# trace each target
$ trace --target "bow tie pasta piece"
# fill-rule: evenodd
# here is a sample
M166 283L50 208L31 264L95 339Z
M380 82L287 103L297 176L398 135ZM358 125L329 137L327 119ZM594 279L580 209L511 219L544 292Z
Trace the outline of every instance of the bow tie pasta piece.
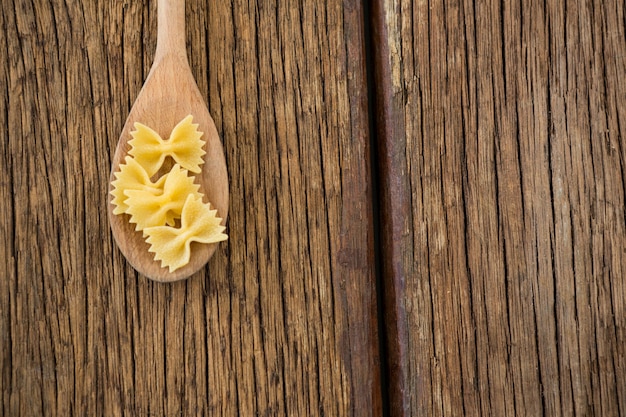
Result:
M116 206L112 213L117 214L125 214L128 207L125 202L127 198L124 192L130 190L143 190L156 196L162 194L165 177L161 177L160 179L153 183L147 173L139 163L128 155L125 159L125 164L120 165L120 170L114 174L116 179L111 183L114 188L110 193L113 197L112 203Z
M203 203L201 199L189 194L182 209L181 220L181 228L165 226L150 227L143 230L147 237L146 242L150 244L149 252L155 253L155 261L161 261L161 267L168 267L171 273L189 262L191 250L190 246L193 241L201 243L214 243L226 240L228 236L223 233L225 227L220 224L222 219L217 216L217 210L211 210L210 205Z
M135 230L141 231L148 227L161 226L167 224L174 225L173 219L180 217L186 198L190 195L201 198L202 194L198 192L200 185L193 183L193 178L187 175L187 170L181 169L180 165L176 164L168 174L164 175L165 179L163 187L163 193L159 195L155 195L148 191L144 190L128 190L124 192L127 197L126 202L128 206L127 213L131 215L130 222L136 224Z
M165 141L152 129L140 123L133 124L136 130L130 133L134 138L128 142L132 147L129 152L145 169L149 176L153 175L159 170L168 155L184 168L194 173L201 173L200 165L204 162L202 158L206 153L202 148L206 142L201 139L203 133L197 130L199 125L192 123L193 117L189 115L179 122L171 132L169 140Z

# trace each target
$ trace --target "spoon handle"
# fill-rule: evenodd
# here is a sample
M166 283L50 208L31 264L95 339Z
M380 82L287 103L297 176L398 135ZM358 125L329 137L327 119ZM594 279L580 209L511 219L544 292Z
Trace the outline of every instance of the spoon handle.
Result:
M157 43L154 61L156 63L168 55L176 54L180 58L187 60L185 28L185 0L158 0L157 8L158 16L158 22Z

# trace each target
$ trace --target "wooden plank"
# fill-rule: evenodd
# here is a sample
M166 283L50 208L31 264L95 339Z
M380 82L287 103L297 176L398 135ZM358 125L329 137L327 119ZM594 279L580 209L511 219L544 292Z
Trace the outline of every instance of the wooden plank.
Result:
M624 173L626 110L626 43L624 2L616 1L543 2L372 0L373 42L375 46L377 121L383 239L382 246L391 416L483 415L600 415L613 416L626 414L626 294Z
M363 42L363 11L360 1L267 2L263 1L187 2L188 50L192 69L223 139L231 183L231 205L227 231L230 235L203 271L186 281L165 286L138 276L126 263L111 237L106 212L108 171L119 132L148 71L156 45L156 2L55 0L49 1L3 0L0 15L1 164L0 202L0 415L382 415L379 369L365 64Z

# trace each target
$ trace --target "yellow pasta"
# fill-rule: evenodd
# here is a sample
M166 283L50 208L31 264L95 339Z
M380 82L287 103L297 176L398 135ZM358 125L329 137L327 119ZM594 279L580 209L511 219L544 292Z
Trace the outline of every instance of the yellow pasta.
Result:
M203 134L197 130L198 124L192 124L193 117L189 115L177 124L171 132L169 140L163 140L156 131L140 123L133 124L136 130L130 133L134 138L128 142L132 147L129 152L147 172L149 176L154 175L161 167L166 157L170 156L185 169L195 173L201 173L200 165L204 163L202 156L206 153L202 148L206 142L200 139Z
M128 155L125 159L125 164L120 165L120 170L114 174L116 179L112 183L114 189L110 192L113 197L112 203L116 206L113 212L115 215L126 213L128 206L125 202L127 198L124 192L130 190L143 190L156 196L163 193L163 184L165 180L165 175L153 183L143 167L135 160Z
M200 139L203 134L197 130L198 124L193 124L191 115L185 118L173 128L169 140L164 140L152 129L140 123L135 123L135 131L131 132L133 139L129 141L131 148L119 170L114 175L112 195L113 213L117 215L128 214L137 231L142 231L147 242L151 245L149 251L155 254L154 261L161 261L161 266L172 272L188 263L191 255L191 242L212 243L226 240L227 236L216 211L202 201L202 195L189 172L200 173L203 157L206 153L202 148L206 141ZM153 182L152 178L160 170L168 155L175 163L171 170Z
M146 227L143 232L148 236L146 242L150 244L149 251L155 253L155 261L161 261L162 267L168 267L170 272L174 271L188 263L190 258L190 248L191 242L212 243L223 241L229 238L224 233L225 227L220 224L222 219L217 216L217 210L212 210L209 204L202 203L202 199L190 194L186 200L181 212L181 224L180 228L165 226Z
M126 212L131 215L130 222L136 224L135 230L140 231L148 227L159 226L169 223L168 220L181 216L183 206L188 195L192 195L198 198L203 197L198 191L200 185L193 183L193 177L189 177L186 170L183 169L176 163L169 173L164 175L163 193L157 195L145 189L133 190L125 190L127 208Z

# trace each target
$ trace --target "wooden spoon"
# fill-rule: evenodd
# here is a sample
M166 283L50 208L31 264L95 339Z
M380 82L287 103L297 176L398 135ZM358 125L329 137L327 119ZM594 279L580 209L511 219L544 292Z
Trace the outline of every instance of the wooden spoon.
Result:
M200 190L212 207L217 209L219 215L225 223L228 209L228 178L222 145L212 118L209 113L189 67L186 51L185 36L185 0L158 0L158 30L156 51L153 65L124 125L112 163L110 182L115 179L114 175L130 149L128 142L132 138L130 133L137 121L152 128L164 139L168 138L174 126L188 115L193 115L193 122L199 124L198 130L204 133L202 139L206 141L204 160L201 173L196 175L196 183L200 184ZM129 222L130 216L126 214L114 215L113 210L112 198L109 193L108 215L112 231L117 244L128 261L138 272L156 281L169 282L187 278L205 265L216 249L217 244L202 244L193 242L191 246L191 258L188 264L170 273L168 269L161 267L160 261L154 261L154 254L148 251L149 247L140 231L134 231L135 225Z

